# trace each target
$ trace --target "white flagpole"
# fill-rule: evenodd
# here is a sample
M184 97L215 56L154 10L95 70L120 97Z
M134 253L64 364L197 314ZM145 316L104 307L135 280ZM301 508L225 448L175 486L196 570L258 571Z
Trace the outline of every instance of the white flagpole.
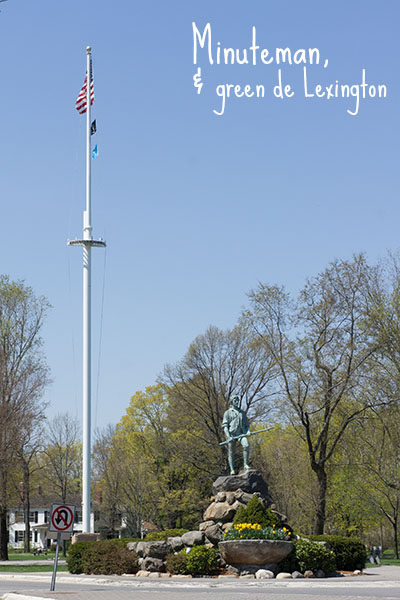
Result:
M91 248L90 243L83 246L83 461L82 510L83 532L91 532L90 521L90 503L91 471L90 467L91 457ZM86 49L87 69L87 87L86 136L86 208L83 221L83 237L90 242L92 240L91 227L91 136L90 132L91 118L91 99L90 95L91 81L91 49L89 45Z
M91 391L91 250L92 246L105 247L105 242L100 239L94 241L92 237L91 214L91 93L91 48L89 45L86 49L86 73L87 79L86 102L86 209L83 216L83 240L77 240L68 241L68 245L83 245L83 460L82 483L82 515L83 533L93 532L93 525L90 518L91 508Z

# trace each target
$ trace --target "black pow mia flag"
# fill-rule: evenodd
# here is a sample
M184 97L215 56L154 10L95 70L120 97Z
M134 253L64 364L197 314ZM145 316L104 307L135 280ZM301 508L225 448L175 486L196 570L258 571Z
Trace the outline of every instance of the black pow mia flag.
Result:
M97 129L96 118L91 124L91 135L94 135L96 133Z

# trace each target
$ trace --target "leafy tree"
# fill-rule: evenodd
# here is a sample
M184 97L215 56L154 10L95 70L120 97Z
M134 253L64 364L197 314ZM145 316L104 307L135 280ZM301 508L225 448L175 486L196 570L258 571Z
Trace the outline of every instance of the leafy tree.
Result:
M365 539L371 534L376 545L376 533L382 523L382 517L375 504L371 500L372 489L367 490L367 484L364 471L359 465L357 456L362 445L362 440L357 432L357 428L352 425L344 437L331 463L329 473L329 482L327 498L327 532L350 537L356 536Z
M20 444L16 451L20 470L22 475L22 481L20 484L20 495L23 503L25 531L24 532L24 552L30 553L30 497L32 478L34 474L41 470L42 466L39 457L43 450L44 431L43 426L44 417L43 406L39 405L35 414L32 414L32 419L25 427L20 439Z
M0 420L1 424L0 435L0 559L8 560L7 543L7 511L11 487L10 474L13 469L16 452L24 446L23 441L32 421L40 412L42 392L49 381L49 373L41 350L42 342L40 335L44 319L49 306L45 298L36 296L31 288L22 282L13 282L6 276L0 276Z
M47 485L49 489L53 494L57 495L62 502L66 502L69 494L76 493L80 486L81 476L81 444L79 440L79 421L67 413L56 415L49 423L47 428L48 432L43 457L43 476L47 481Z
M398 541L400 518L400 467L399 463L400 451L400 428L399 424L400 414L398 406L393 405L377 410L369 418L358 422L357 437L349 440L348 445L351 449L348 458L358 492L357 505L368 502L371 511L377 515L381 514L391 526L395 557L399 558L399 546Z
M221 463L226 462L226 447L221 448L218 444L225 438L221 426L223 414L229 404L229 398L234 393L241 397L243 407L254 417L262 418L270 407L271 383L276 375L273 359L261 345L254 345L252 336L247 325L243 321L232 330L223 331L215 327L209 327L204 335L198 336L190 346L182 361L173 366L167 366L162 381L167 385L171 408L180 414L181 421L185 414L190 417L191 427L185 427L187 435L192 437L197 447L209 447L205 462L196 462L202 470L208 470L211 476L221 469Z
M311 532L314 525L318 494L318 490L316 477L310 466L306 442L301 438L290 424L278 425L272 430L252 438L253 454L253 465L263 473L265 479L268 483L270 493L279 511L287 516L287 522L299 532L306 533Z
M101 492L100 496L101 502L101 510L106 522L106 531L107 535L113 538L117 536L117 530L121 523L121 487L122 483L121 474L121 466L120 461L114 460L115 456L113 445L113 440L116 431L116 427L112 425L108 425L104 430L96 432L93 450L93 463L96 485Z
M168 392L164 385L149 386L144 392L135 393L126 412L117 426L116 434L113 438L109 466L120 473L119 504L127 519L127 524L131 535L140 535L143 520L152 521L161 528L190 527L197 524L209 492L209 479L205 488L197 470L191 465L192 457L185 455L185 440L188 436L174 428L174 422L169 415L170 404Z
M374 355L379 347L366 328L366 318L370 302L369 285L375 274L361 254L350 261L335 261L323 272L307 282L295 304L282 288L260 284L257 290L250 293L251 307L247 314L248 321L260 343L276 362L280 372L280 391L286 414L299 434L306 443L311 467L316 474L318 485L318 496L316 510L315 533L323 533L326 515L326 502L328 483L328 466L347 428L354 420L378 401L363 394Z
M162 385L146 387L145 392L136 392L132 398L126 412L117 426L117 430L113 439L112 466L118 461L123 468L121 475L121 505L126 516L129 531L131 535L141 535L142 521L147 520L161 524L163 520L160 510L160 505L167 494L166 472L173 453L166 425L168 402ZM168 522L165 526L173 526L176 524Z

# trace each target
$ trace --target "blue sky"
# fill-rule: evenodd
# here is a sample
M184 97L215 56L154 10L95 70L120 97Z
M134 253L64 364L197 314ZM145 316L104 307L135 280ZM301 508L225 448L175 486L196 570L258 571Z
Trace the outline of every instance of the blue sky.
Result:
M1 132L0 155L2 216L0 242L1 272L26 281L39 294L45 294L53 306L44 329L45 350L54 381L45 396L51 403L49 415L67 411L81 418L81 249L68 247L65 240L82 235L82 214L85 202L84 119L73 107L85 75L85 45L92 45L96 100L92 111L97 120L99 157L93 163L93 235L107 239L107 250L93 250L93 426L119 421L135 391L154 384L164 365L181 359L191 341L211 324L224 328L233 327L250 291L259 281L282 284L294 292L334 258L347 258L363 250L373 262L399 246L399 129L400 83L398 53L400 6L398 0L338 0L332 1L254 0L115 2L9 0L1 4L0 22ZM281 65L283 77L296 89L294 98L282 100L272 96L279 65L209 65L204 50L199 56L204 86L198 95L194 86L192 21L201 29L210 22L214 44L242 49L250 46L252 26L256 26L258 43L264 48L318 48L330 65L308 66L313 84L360 84L363 68L370 83L387 85L387 98L361 100L358 116L350 116L346 109L354 107L354 99L304 98L302 65ZM213 114L222 105L215 86L225 83L265 86L266 97L229 99L223 116ZM101 313L103 317L100 375L97 374Z

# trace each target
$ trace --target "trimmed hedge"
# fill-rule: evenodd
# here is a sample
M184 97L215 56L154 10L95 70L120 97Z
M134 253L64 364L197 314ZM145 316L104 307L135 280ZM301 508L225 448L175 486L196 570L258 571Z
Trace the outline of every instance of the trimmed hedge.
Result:
M82 560L82 569L85 574L120 575L127 573L131 574L137 572L138 568L137 554L129 550L118 542L116 543L112 540L106 540L102 541L97 541L84 550Z
M335 556L333 552L322 545L312 541L304 540L293 540L294 547L293 551L285 559L279 563L279 568L283 571L291 572L298 570L303 573L307 570L315 571L321 568L326 574L335 572L336 568Z
M93 541L89 542L78 542L71 545L67 553L66 560L69 572L73 574L81 574L83 571L82 565L83 555L85 551L88 547L96 542Z
M128 543L133 542L137 542L144 541L140 538L134 537L129 537L125 538L109 538L106 540L101 540L104 541L120 544L122 546L126 547Z
M185 533L189 531L188 529L180 528L174 529L169 529L161 531L148 533L145 537L143 541L166 541L168 537L176 537L181 536Z
M177 574L184 575L188 574L187 569L187 554L185 550L175 553L168 554L166 558L166 570L173 575Z
M192 547L191 551L187 555L187 570L190 575L212 575L218 571L218 551L214 548L207 548L206 546L198 545Z
M183 550L175 554L169 554L166 558L166 570L172 574L190 574L194 576L203 575L214 575L219 569L219 552L214 548L208 548L205 546L198 545L193 547L188 554Z
M328 543L336 558L336 565L339 570L353 571L357 569L361 570L364 569L367 561L367 551L365 546L359 539L355 538L331 535L320 535L318 536L308 536L311 540L320 541L324 541Z
M86 574L100 574L107 575L127 573L136 573L138 569L138 563L136 553L126 548L126 542L122 543L122 540L104 540L100 541L80 542L71 545L68 551L66 559L69 572L75 574L85 573Z

